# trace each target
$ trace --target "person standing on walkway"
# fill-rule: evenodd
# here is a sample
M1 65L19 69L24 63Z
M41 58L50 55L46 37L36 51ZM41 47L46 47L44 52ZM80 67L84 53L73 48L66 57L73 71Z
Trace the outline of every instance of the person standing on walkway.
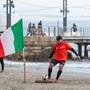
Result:
M3 58L4 57L0 58L1 68L1 73L4 72L4 62Z
M71 50L74 54L75 52L75 54L79 60L80 58L80 57L77 53L72 47L73 46L70 46L65 40L64 42L61 36L57 36L56 38L57 42L52 46L52 50L50 56L49 57L49 61L50 65L49 63L48 74L48 79L51 79L52 68L57 64L59 63L59 70L58 71L55 79L54 82L57 83L59 78L62 73L62 71L67 59L67 50ZM53 55L53 59L52 57ZM52 58L52 59L51 60L51 58Z

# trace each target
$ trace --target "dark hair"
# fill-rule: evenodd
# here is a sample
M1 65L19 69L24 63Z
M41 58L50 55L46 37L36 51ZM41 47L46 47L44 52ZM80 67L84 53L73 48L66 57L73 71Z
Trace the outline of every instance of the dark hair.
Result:
M56 39L57 41L62 39L62 37L61 36L57 36Z

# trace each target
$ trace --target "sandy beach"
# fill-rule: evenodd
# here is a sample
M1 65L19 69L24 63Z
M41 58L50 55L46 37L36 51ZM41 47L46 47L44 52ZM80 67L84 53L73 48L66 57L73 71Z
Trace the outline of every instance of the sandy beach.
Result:
M2 73L0 73L0 90L90 90L90 74L77 73L69 72L68 72L64 70L60 78L59 77L59 82L57 83L35 83L35 79L36 80L40 79L39 80L43 77L41 76L47 74L47 68L36 67L30 66L32 67L28 66L26 68L26 83L22 82L24 81L24 75L23 71L24 73L23 64L21 67L21 65L19 66L5 66L5 71ZM56 71L53 71L52 75L52 79L53 81L56 75Z

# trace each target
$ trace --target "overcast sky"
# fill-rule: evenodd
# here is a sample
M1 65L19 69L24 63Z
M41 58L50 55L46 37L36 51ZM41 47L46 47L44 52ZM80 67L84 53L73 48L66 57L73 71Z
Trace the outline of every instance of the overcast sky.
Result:
M58 19L62 20L63 16L62 12L61 14L60 11L61 10L63 9L63 0L13 0L14 2L15 8L12 8L12 12L16 12L14 13L26 20L38 20L42 19L40 20L56 21ZM90 0L67 0L67 8L69 11L69 13L67 15L68 19L71 20L90 20ZM7 3L5 1L7 0L0 0L0 11L1 11L5 12L6 9L2 7L2 3L3 4Z

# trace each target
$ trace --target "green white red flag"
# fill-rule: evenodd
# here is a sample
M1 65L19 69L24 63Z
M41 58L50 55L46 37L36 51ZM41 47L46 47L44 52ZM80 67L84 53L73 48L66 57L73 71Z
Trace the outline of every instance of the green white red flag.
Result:
M12 26L7 29L0 37L0 57L3 57L8 55L11 54L18 52L22 50L23 50L24 46L23 33L23 26L22 19L19 20L19 21Z

